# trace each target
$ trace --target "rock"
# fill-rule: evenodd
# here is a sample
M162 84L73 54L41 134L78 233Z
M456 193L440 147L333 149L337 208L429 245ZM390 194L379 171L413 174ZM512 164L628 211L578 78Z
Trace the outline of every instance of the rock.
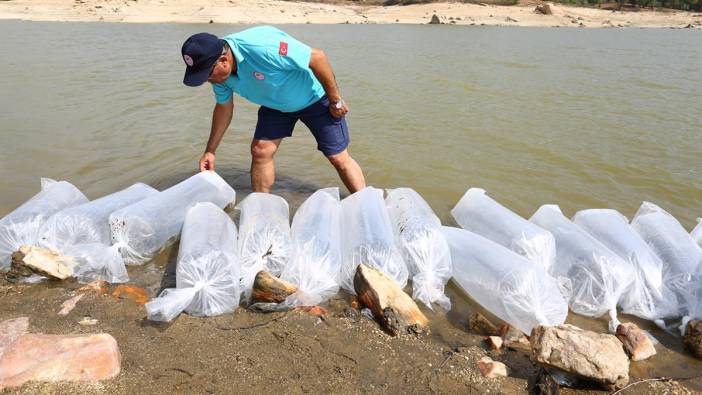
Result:
M416 333L421 332L428 327L428 321L411 297L402 291L395 281L379 270L360 264L357 269L354 278L354 288L360 302L371 310L375 318L387 332L394 336L400 333Z
M503 325L500 329L500 335L503 341L503 344L507 347L514 350L523 352L527 354L531 353L531 346L529 340L524 333L517 329L509 325Z
M85 293L88 292L94 292L99 295L103 295L109 293L109 283L104 280L96 280L78 289L77 291Z
M685 334L683 337L683 342L686 348L694 355L698 358L702 360L702 320L692 320L688 322L686 327Z
M497 351L501 349L503 344L503 340L501 337L497 336L489 336L485 339L491 349L495 351Z
M477 334L487 336L493 336L501 334L499 330L496 326L480 313L476 312L469 317L468 323L468 327L471 332Z
M121 356L115 339L110 334L76 335L25 334L11 344L0 358L0 389L19 386L28 381L93 381L111 378L119 374L121 367Z
M98 322L98 320L94 318L87 316L85 317L84 317L77 323L83 326L93 326L97 324Z
M127 285L120 285L112 292L112 297L116 299L131 299L138 305L145 305L149 300L148 294L145 289L139 287Z
M649 336L634 323L623 323L618 326L616 330L616 336L623 344L625 351L633 361L638 361L646 359L656 354L655 348Z
M12 254L12 262L10 270L6 275L7 281L16 281L24 277L28 277L37 274L45 276L51 279L62 280L69 278L73 275L73 269L76 264L72 257L63 256L50 250L44 248L33 246L21 246L19 250Z
M542 5L537 5L534 11L537 13L545 15L552 15L552 11L549 4L540 4Z
M508 22L517 22L519 21L515 19L508 16L508 17L505 18L505 21Z
M83 294L79 294L63 302L61 310L57 313L60 316L65 316L69 314L75 307L77 302L85 295Z
M300 307L296 307L293 311L302 312L319 317L320 317L324 316L328 314L328 310L320 306L304 306Z
M623 349L621 342L613 335L597 333L583 330L571 325L565 324L552 327L542 325L535 327L532 331L530 342L532 351L531 358L534 362L601 383L609 389L622 387L628 383L629 359Z
M492 378L499 377L503 377L507 376L507 370L506 365L498 361L494 361L488 357L484 357L477 361L476 365L478 369L484 377Z
M439 18L436 14L433 14L431 18L430 22L427 23L429 24L441 24L441 22Z
M29 320L27 316L14 319L6 320L0 323L0 357L1 359L5 350L20 337L28 332Z
M252 303L281 303L289 296L296 292L299 288L285 281L275 277L264 271L261 271L256 274L254 281L251 299Z
M558 395L560 386L554 377L542 366L532 380L531 379L528 385L528 393L535 395Z

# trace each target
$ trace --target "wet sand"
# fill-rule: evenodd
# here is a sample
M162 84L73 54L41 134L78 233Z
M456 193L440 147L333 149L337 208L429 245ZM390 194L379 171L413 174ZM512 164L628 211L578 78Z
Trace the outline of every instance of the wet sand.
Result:
M330 312L325 318L299 312L262 314L251 312L241 307L232 314L206 318L193 317L183 314L170 323L159 324L146 321L144 308L127 299L117 300L108 295L86 294L66 317L57 316L62 302L72 297L80 284L70 282L29 285L10 284L0 279L0 321L23 316L30 317L30 331L55 334L109 333L118 341L122 356L122 372L117 378L97 383L29 383L9 393L103 393L107 394L156 393L426 393L525 394L538 369L523 352L508 350L493 352L488 350L482 337L467 332L467 319L472 312L481 309L452 285L447 292L455 306L448 315L422 308L431 320L431 333L418 336L390 337L373 321L351 309L348 295L341 293L327 304ZM702 379L685 380L702 370L702 363L684 355L674 337L662 336L657 355L652 360L631 364L632 380L662 376L679 377L680 381L655 381L638 384L624 394L687 394L702 390ZM177 250L173 248L164 252L153 262L141 267L130 268L131 283L146 288L153 298L161 288L174 285L173 267ZM485 355L508 365L509 378L483 379L474 363ZM597 331L606 331L606 319L592 320L571 315L568 321ZM594 388L562 389L562 394L605 394ZM86 315L99 320L96 326L82 326L77 323Z
M172 22L176 23L299 24L311 23L318 24L375 24L380 23L427 24L435 13L442 23L461 25L561 27L673 27L677 28L686 27L702 28L702 13L667 10L663 11L616 11L551 4L553 15L544 15L534 12L535 2L523 2L516 6L503 6L457 3L437 3L400 6L366 6L351 4L331 4L296 2L272 0L209 0L205 1L175 0L6 0L0 2L0 19L18 19L36 21L91 21L149 23Z

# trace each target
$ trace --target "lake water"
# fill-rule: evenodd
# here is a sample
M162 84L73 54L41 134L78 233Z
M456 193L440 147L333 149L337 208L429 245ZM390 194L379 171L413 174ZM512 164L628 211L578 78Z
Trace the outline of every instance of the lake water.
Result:
M422 194L443 219L468 187L482 187L499 201L527 218L542 204L559 203L567 216L583 208L611 207L631 217L644 199L666 208L690 229L702 211L702 37L693 30L489 28L485 27L377 25L291 25L281 27L299 39L328 52L344 97L352 109L348 116L352 140L350 151L364 169L369 184L379 187L410 186ZM38 191L40 176L70 180L93 199L142 180L162 189L194 173L208 136L213 99L210 87L189 88L182 84L183 64L179 51L183 40L196 31L209 31L222 36L246 27L235 25L203 25L79 23L48 23L1 21L0 104L0 214L5 214ZM340 184L334 171L318 151L309 131L300 123L293 137L284 141L277 156L279 182L274 190L288 198L294 208L314 189ZM257 107L236 97L234 121L218 151L218 170L243 196L249 188L249 145L255 124Z

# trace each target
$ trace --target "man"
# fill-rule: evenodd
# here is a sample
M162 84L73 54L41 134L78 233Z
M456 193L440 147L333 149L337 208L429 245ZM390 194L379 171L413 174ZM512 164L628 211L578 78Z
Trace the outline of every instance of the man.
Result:
M300 120L308 127L316 139L318 148L336 169L345 186L352 193L365 187L365 179L360 167L347 151L349 143L348 128L344 117L348 110L347 104L342 100L333 72L325 54L322 50L309 47L283 32L271 26L259 26L226 36L222 39L207 33L199 33L188 38L182 46L182 56L187 66L183 84L194 87L210 81L216 98L209 140L199 164L201 171L215 169L215 152L233 117L233 92L261 106L258 111L258 119L251 147L251 177L252 189L257 192L269 192L275 180L274 156L283 138L291 136L296 122Z

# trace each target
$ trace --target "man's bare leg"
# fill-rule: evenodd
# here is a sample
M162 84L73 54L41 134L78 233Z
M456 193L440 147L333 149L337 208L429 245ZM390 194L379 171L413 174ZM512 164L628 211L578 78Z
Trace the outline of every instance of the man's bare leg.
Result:
M345 186L346 186L350 193L353 193L364 188L366 185L364 176L362 170L358 164L350 155L346 149L338 154L326 157L335 168Z
M251 144L251 151L252 159L250 172L252 188L253 192L269 192L275 180L275 169L274 156L282 139L269 140L258 140L254 139Z

